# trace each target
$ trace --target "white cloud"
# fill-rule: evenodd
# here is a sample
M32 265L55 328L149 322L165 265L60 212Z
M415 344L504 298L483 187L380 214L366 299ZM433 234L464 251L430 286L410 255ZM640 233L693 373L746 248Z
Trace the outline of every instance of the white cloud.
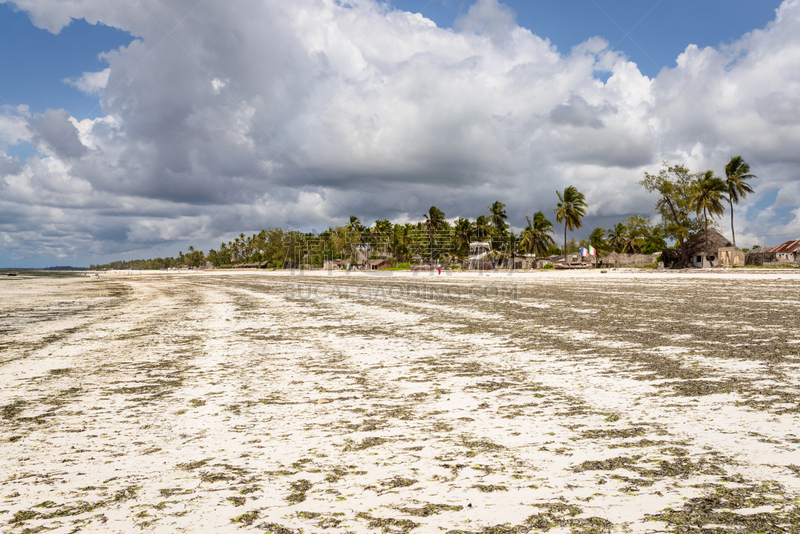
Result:
M516 23L513 12L495 0L480 0L448 31L419 15L397 11L372 0L361 0L344 5L331 0L243 0L240 4L212 3L193 4L143 0L140 7L90 0L17 0L16 5L30 13L34 23L56 33L73 17L113 25L140 37L126 47L103 54L110 68L67 81L83 91L100 95L106 118L79 122L60 109L28 118L30 127L9 110L0 113L0 144L29 140L45 152L27 167L29 177L3 204L2 211L38 210L36 225L27 218L0 222L0 232L35 230L69 209L82 214L74 225L76 251L122 250L189 238L209 240L273 225L326 226L353 213L365 220L417 218L434 203L450 216L477 216L495 198L507 203L515 227L536 209L551 213L556 190L572 183L587 194L592 215L602 217L650 211L653 202L636 183L645 171L656 171L663 159L721 173L728 158L741 153L759 176L756 195L737 210L738 238L765 241L754 234L772 232L771 216L750 208L777 187L780 199L793 198L800 160L800 100L800 1L786 0L772 23L721 49L688 46L675 65L651 79L602 39L593 38L565 53ZM68 162L61 171L38 162L58 157ZM0 184L0 199L10 192L12 177ZM800 232L796 215L782 226ZM594 77L601 72L611 75L604 83ZM161 27L175 30L166 41Z
M32 137L30 132L27 126L26 119L29 115L28 107L22 106L13 109L9 106L0 106L0 142L4 145L15 145L21 142L30 142Z
M66 84L71 85L83 92L93 95L99 95L103 93L107 85L110 73L110 67L102 71L96 72L84 72L83 75L77 78L68 78L61 80Z

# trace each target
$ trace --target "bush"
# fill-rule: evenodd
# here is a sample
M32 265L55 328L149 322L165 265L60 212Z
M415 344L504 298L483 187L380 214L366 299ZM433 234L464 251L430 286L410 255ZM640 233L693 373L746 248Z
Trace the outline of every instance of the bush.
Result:
M551 263L552 264L547 264L542 268L545 269L553 269L555 268L553 264Z

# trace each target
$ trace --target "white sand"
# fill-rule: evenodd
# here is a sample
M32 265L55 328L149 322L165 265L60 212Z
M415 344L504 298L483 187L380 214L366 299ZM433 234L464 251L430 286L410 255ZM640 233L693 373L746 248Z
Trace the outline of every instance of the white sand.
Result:
M675 525L647 517L669 508L692 517L703 495L717 512L731 512L740 529L750 517L789 526L800 490L800 378L800 345L796 344L799 273L736 270L707 272L611 272L463 273L432 276L427 273L307 273L292 277L276 272L107 274L100 277L0 279L0 528L11 533L43 526L53 532L240 532L476 532L505 523L507 533L553 527L552 532L588 531L651 532L670 530Z

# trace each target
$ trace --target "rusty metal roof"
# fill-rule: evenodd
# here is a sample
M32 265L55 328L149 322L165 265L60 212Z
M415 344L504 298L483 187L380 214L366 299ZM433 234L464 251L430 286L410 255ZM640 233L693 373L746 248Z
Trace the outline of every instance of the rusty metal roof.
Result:
M796 240L792 240L775 247L767 249L765 252L790 252L797 253L800 249L800 239Z

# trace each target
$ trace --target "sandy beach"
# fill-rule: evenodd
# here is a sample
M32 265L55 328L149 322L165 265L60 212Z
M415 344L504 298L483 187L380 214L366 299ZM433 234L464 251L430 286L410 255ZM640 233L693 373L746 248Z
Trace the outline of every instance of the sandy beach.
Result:
M321 273L293 276L279 272L112 273L98 277L20 277L0 280L0 532L206 532L337 533L396 532L509 533L538 532L800 532L800 273L741 270L705 272L544 272L508 274Z

